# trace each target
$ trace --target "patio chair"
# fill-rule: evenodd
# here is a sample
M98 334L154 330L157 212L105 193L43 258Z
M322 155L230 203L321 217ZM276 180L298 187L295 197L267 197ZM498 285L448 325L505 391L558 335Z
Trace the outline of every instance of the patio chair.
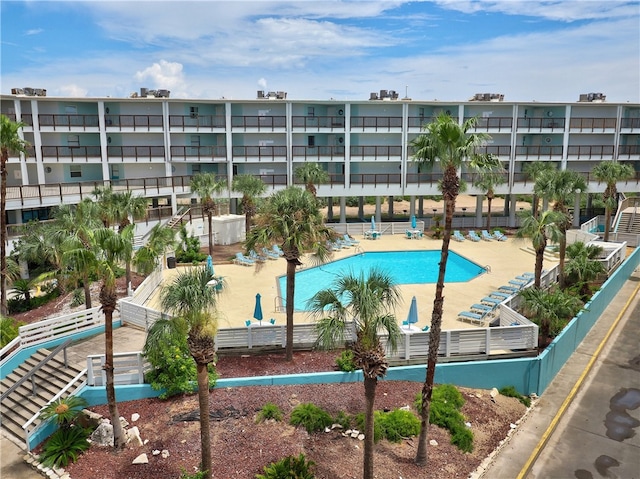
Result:
M339 245L342 248L348 248L352 247L352 244L349 242L344 241L342 238L337 238L335 241L335 243Z
M487 313L493 311L496 307L498 305L488 305L480 303L475 303L469 308L471 312L482 314L483 313Z
M465 237L463 236L459 230L455 230L452 236L455 241L461 242L465 241Z
M481 299L481 303L492 305L496 306L500 304L505 300L503 299L499 299L494 297L488 296L486 296Z
M262 247L262 252L267 259L276 260L280 258L279 254L274 251L267 249L269 248L264 247L263 249Z
M499 291L506 293L510 296L517 293L521 289L519 288L514 286L504 285L503 285L498 288Z
M267 258L258 254L255 250L251 250L249 253L249 258L257 262L266 262L267 260Z
M412 239L413 237L413 235L411 231L407 230L405 230L405 235L406 239Z
M343 236L343 240L348 243L351 243L351 245L358 245L360 242L354 238L351 238L348 234L344 234Z
M501 232L497 230L494 230L493 234L493 238L499 241L506 241L508 237Z
M498 291L494 291L490 293L489 296L491 296L504 300L514 295L512 293L510 294L504 292Z
M482 230L481 232L482 238L483 240L488 241L493 241L494 238L492 236L487 230Z
M479 237L475 231L476 230L469 230L467 237L471 240L475 242L480 242L481 240L480 235Z
M234 262L237 264L245 266L251 266L255 264L254 260L245 256L242 252L239 252L235 254Z
M277 244L275 244L272 246L272 250L280 256L284 256L284 252L281 249Z
M485 319L489 313L487 312L481 314L477 314L469 311L463 311L458 314L457 320L468 322L479 325L484 325Z

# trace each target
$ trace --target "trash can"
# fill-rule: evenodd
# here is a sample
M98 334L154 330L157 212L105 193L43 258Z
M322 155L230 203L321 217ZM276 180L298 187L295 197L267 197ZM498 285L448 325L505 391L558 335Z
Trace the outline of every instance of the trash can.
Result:
M167 258L167 267L170 269L175 269L176 267L176 257L174 256Z

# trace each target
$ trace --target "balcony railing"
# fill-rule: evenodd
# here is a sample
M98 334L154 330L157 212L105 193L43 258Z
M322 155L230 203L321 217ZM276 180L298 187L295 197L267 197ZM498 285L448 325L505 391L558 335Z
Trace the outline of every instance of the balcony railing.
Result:
M225 128L225 116L221 115L169 115L169 124L171 128Z
M247 129L249 128L264 129L286 128L286 116L231 116L231 125L235 128L242 128Z
M165 150L164 146L109 146L107 149L108 158L119 158L123 159L135 158L136 160L141 159L145 159L161 157L165 157Z
M523 157L526 158L538 158L542 159L547 158L561 158L563 153L563 146L516 146L516 157L520 159Z
M628 158L640 156L640 145L620 145L619 148L618 158L620 159L624 156Z
M588 131L590 132L594 131L599 130L615 129L617 123L615 118L572 118L569 123L569 128L572 130Z
M578 146L568 146L567 153L569 157L575 157L585 159L612 159L614 154L614 145L580 145Z
M131 128L145 128L154 127L163 128L163 119L162 115L105 115L105 125L108 127Z
M428 117L421 116L417 117L408 117L408 126L411 128L420 128L425 125L431 123L436 120L437 117ZM455 116L450 117L457 123L459 117Z
M43 159L50 160L53 158L58 161L61 159L73 159L86 160L90 158L101 158L101 146L43 146L41 148Z
M330 159L336 158L344 160L345 154L345 147L341 146L292 146L292 154L294 158L303 158L311 160Z
M357 158L370 159L374 160L379 159L399 159L402 154L402 146L391 146L384 145L380 146L350 146L350 154L351 158Z
M91 128L95 128L99 126L99 116L96 114L89 115L67 114L40 114L38 117L40 127L53 127L78 128L82 129Z
M261 158L274 160L275 159L286 159L287 153L287 146L234 146L232 149L232 154L234 158L242 157L247 158L249 157L254 158Z
M518 118L517 123L517 129L523 129L536 130L557 129L564 130L566 121L565 118Z
M640 128L640 118L622 118L621 121L621 128L628 129L636 129Z
M340 186L344 186L345 180L346 175L342 174L328 173L328 180L321 185ZM306 182L294 176L293 180L293 184L299 186L304 187Z
M475 131L482 131L497 130L506 129L511 130L513 123L513 117L478 117L476 123L475 127L472 129ZM473 117L465 117L464 121L468 120Z
M292 116L292 124L293 128L302 128L306 129L321 128L327 128L331 129L336 128L342 129L345 125L345 121L344 116Z
M377 130L381 129L400 128L402 127L402 117L390 117L356 116L355 117L351 117L350 124L352 128L359 128L366 129L368 128Z
M488 145L483 147L478 147L474 150L478 154L490 154L499 157L509 157L511 153L511 145Z
M418 185L418 186L423 185L433 186L438 184L443 178L443 173L408 173L406 176L407 180L407 184Z
M470 185L474 184L482 179L482 174L477 172L463 172L459 175L461 179L466 182ZM502 178L502 184L507 184L509 179L509 173L506 171L498 176Z
M351 185L355 185L392 186L401 185L401 175L397 173L378 173L374 174L350 174L350 181Z
M265 184L269 187L283 186L287 186L287 174L262 174L260 175L254 175L259 177L263 182Z
M226 159L226 146L201 146L197 147L193 146L171 146L170 150L172 157L180 157L204 159L214 159L212 158Z

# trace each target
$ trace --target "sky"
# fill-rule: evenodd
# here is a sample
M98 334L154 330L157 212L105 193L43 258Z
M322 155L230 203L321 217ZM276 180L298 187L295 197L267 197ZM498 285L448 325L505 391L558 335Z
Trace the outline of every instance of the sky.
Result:
M513 0L355 1L304 0L277 2L273 1L24 1L2 0L0 4L1 30L0 92L8 95L14 87L46 88L48 96L94 97L126 97L142 88L170 90L172 98L252 100L259 91L285 91L289 100L368 100L370 93L385 89L416 100L465 101L477 93L501 93L506 101L576 102L582 93L603 92L608 102L640 102L640 1L596 0L552 1Z

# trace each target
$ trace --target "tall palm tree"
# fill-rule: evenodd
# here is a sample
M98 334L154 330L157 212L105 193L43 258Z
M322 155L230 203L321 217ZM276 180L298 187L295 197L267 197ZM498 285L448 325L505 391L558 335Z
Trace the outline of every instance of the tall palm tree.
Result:
M604 265L597 259L603 251L602 247L592 244L586 245L580 241L567 246L567 255L569 259L566 269L567 281L570 285L574 285L579 289L580 293L583 297L589 297L591 292L589 288L589 282L593 281L600 275L606 272Z
M87 248L84 242L79 239L75 240L76 245L65 252L65 257L70 258L73 263L92 271L96 271L101 283L99 296L102 310L105 317L105 361L103 367L106 379L105 384L108 407L114 434L114 449L120 449L126 445L125 433L120 421L116 398L114 377L113 348L113 314L117 305L117 294L116 289L117 269L122 261L124 251L127 247L125 238L110 228L102 227L91 231L88 237L91 247ZM127 229L134 228L130 224Z
M387 344L391 350L395 350L400 334L394 311L400 300L400 291L388 274L378 269L372 269L368 274L362 273L358 276L348 273L336 279L332 286L315 294L309 301L312 313L319 319L316 325L318 333L318 341L321 347L331 349L344 344L349 324L353 320L356 336L356 340L352 347L355 366L363 371L366 406L365 415L364 468L363 479L374 479L374 411L375 395L378 378L384 378L388 369L388 363L385 352L385 348L380 339L379 333L387 334Z
M217 205L213 196L222 193L227 187L226 181L218 180L215 174L211 173L200 173L193 176L191 183L191 191L197 195L201 200L203 212L207 217L208 225L209 255L213 255L213 238L212 217L217 211Z
M315 185L319 185L328 182L329 176L327 172L317 163L308 162L294 170L294 174L296 178L305 185L305 189L315 197L317 196L317 190Z
M14 122L4 115L0 115L0 314L5 316L8 312L7 305L7 259L7 254L6 250L7 242L6 208L7 170L7 164L10 153L16 153L26 155L29 144L21 138L19 131L25 125L20 122Z
M524 171L528 179L532 180L535 183L540 176L549 172L557 170L555 164L541 161L533 161L535 162L526 163L524 166ZM532 208L534 216L538 216L539 198L534 189L532 197Z
M595 166L592 171L593 176L600 181L605 183L606 187L603 194L603 198L605 205L605 222L604 241L608 242L611 226L611 222L612 210L616 207L617 193L617 182L626 180L634 176L634 171L631 165L610 161L604 161Z
M232 190L242 193L241 206L245 216L245 230L248 234L251 228L251 221L256 212L255 199L265 193L267 188L266 184L258 177L253 175L243 174L242 175L238 175L233 178L232 186Z
M190 353L196 363L200 419L201 453L202 470L208 479L212 477L209 398L209 382L208 365L215 362L215 351L214 340L218 326L215 312L217 297L210 282L213 278L209 269L204 267L184 271L170 284L161 289L161 305L164 310L173 314L173 319L178 327L187 332L187 342Z
M445 221L440 263L430 329L429 352L426 377L422 392L421 428L415 463L423 467L427 462L427 438L431 401L440 336L444 298L443 294L445 273L451 235L452 223L456 199L460 190L460 179L457 173L467 159L472 169L481 170L487 165L494 165L496 160L490 155L478 155L475 150L491 138L485 134L470 134L469 131L475 126L477 119L472 117L460 125L449 115L442 113L432 122L424 126L425 133L414 139L411 143L414 152L414 160L421 167L432 168L436 163L440 164L443 174L441 188L445 206Z
M495 188L505 182L504 174L506 171L500 161L495 168L489 168L480 171L477 178L474 182L474 186L485 192L488 204L488 211L486 223L486 228L488 231L491 227L491 211L492 202L495 196Z
M530 238L535 252L534 286L539 289L541 283L544 255L548 240L551 239L554 243L558 241L561 235L561 231L557 225L565 221L565 215L559 212L548 210L542 212L539 216L535 216L532 210L526 210L519 213L521 220L521 225L516 235L521 238Z
M536 194L549 198L554 203L553 210L564 214L564 220L557 224L561 233L559 240L559 286L564 289L565 283L565 275L564 271L566 251L566 232L571 226L571 221L568 212L568 206L574 198L578 191L583 192L587 192L587 184L583 176L574 171L568 170L546 172L539 177L534 187ZM579 214L579 211L575 211L574 214Z
M158 223L151 230L146 243L137 250L133 258L133 263L139 272L144 275L148 275L158 266L160 257L164 255L166 251L174 247L177 242L175 232L172 228Z
M333 231L324 224L323 219L315 199L309 192L295 186L291 186L273 194L264 205L263 211L258 215L255 227L249 232L245 244L247 250L258 249L270 246L274 242L278 243L284 253L284 257L287 262L286 281L286 359L290 362L293 358L293 322L296 267L302 264L300 260L303 255L308 252L312 252L312 260L324 263L331 253L327 243L334 235Z

